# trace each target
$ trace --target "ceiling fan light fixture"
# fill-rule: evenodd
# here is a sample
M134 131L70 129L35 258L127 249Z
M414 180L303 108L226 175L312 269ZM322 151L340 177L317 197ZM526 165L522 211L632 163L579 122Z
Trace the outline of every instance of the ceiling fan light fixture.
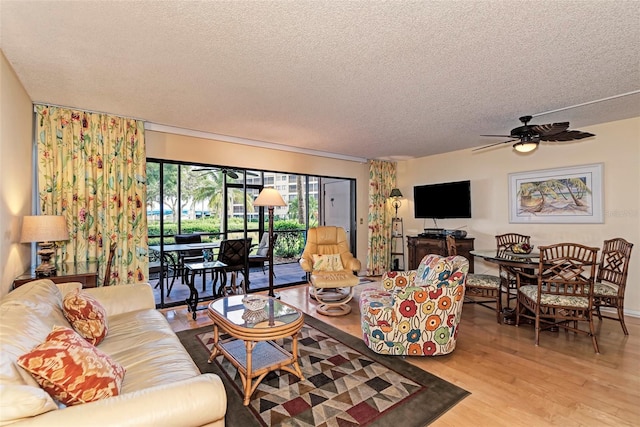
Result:
M538 146L538 142L536 141L522 141L513 145L513 148L517 151L523 153L527 153L535 150Z

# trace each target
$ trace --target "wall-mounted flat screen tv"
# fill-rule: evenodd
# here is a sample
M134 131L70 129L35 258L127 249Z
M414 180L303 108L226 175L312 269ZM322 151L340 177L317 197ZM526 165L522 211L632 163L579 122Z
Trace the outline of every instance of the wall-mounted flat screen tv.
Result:
M415 218L436 218L440 219L453 218L471 218L471 204L470 181L451 182L426 185L414 186L414 202Z

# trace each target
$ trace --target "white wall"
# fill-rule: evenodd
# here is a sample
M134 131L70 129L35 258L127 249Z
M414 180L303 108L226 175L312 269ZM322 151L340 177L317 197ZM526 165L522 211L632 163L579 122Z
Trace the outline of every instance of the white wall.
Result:
M405 233L416 234L426 227L433 227L433 222L413 218L413 186L417 185L470 179L472 192L472 219L439 220L437 225L448 229L465 226L469 237L475 237L475 249L489 249L495 247L495 235L507 232L516 232L532 236L532 242L535 246L563 242L573 242L601 248L604 240L616 237L622 237L634 244L625 301L626 312L640 317L640 287L635 285L640 282L640 117L631 119L606 123L580 129L596 134L595 138L561 144L542 143L536 151L527 155L516 153L507 145L492 149L478 151L464 150L400 162L398 166L398 186L406 198L398 214L405 218ZM508 206L508 173L588 164L603 163L604 224L510 224ZM475 272L495 272L494 265L475 259Z
M232 143L153 131L145 131L145 138L147 149L147 157L152 158L193 162L244 168L336 177L356 179L357 251L357 257L362 261L363 271L366 266L368 226L368 167L366 163L355 162L255 147Z
M32 102L2 52L0 50L0 281L0 295L6 294L11 288L14 278L24 272L30 265L30 248L28 244L18 244L22 216L31 214L32 175L32 121L33 111Z

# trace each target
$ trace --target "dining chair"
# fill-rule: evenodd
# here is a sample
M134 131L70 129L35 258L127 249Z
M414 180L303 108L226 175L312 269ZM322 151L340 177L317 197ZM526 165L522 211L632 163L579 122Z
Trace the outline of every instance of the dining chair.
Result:
M508 268L501 265L499 268L499 274L503 281L503 288L506 295L506 308L510 308L510 301L517 298L516 281L515 273ZM509 250L514 245L522 243L530 244L530 236L517 233L504 233L506 234L496 235L496 245L498 250Z
M585 334L591 337L595 352L599 353L598 343L595 334L593 321L594 281L597 259L598 248L572 243L562 243L553 245L539 247L540 255L537 276L537 284L526 284L523 280L528 274L521 272L517 272L517 289L516 326L522 317L534 320L535 324L535 346L539 345L540 331L554 327L561 327L569 331ZM582 321L588 323L589 330L580 329L577 324Z
M498 323L502 323L502 281L500 277L492 275L468 273L466 278L465 293L465 303L474 303L490 309L495 310ZM455 239L452 235L446 235L446 244L448 256L453 256L457 255L457 251ZM487 305L488 304L495 304L495 306Z
M594 286L594 302L595 312L599 319L605 318L619 321L622 327L624 334L628 336L628 332L624 319L624 297L629 265L633 244L622 238L615 238L610 240L605 240L603 245L600 262L598 268L597 277ZM601 307L608 308L613 308L617 310L617 317L601 314Z

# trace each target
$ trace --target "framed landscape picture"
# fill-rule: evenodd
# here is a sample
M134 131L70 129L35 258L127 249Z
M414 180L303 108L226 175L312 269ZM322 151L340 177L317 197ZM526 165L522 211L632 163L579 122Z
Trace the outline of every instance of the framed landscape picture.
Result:
M603 223L603 198L602 189L603 163L516 173L509 174L509 203L510 223Z

